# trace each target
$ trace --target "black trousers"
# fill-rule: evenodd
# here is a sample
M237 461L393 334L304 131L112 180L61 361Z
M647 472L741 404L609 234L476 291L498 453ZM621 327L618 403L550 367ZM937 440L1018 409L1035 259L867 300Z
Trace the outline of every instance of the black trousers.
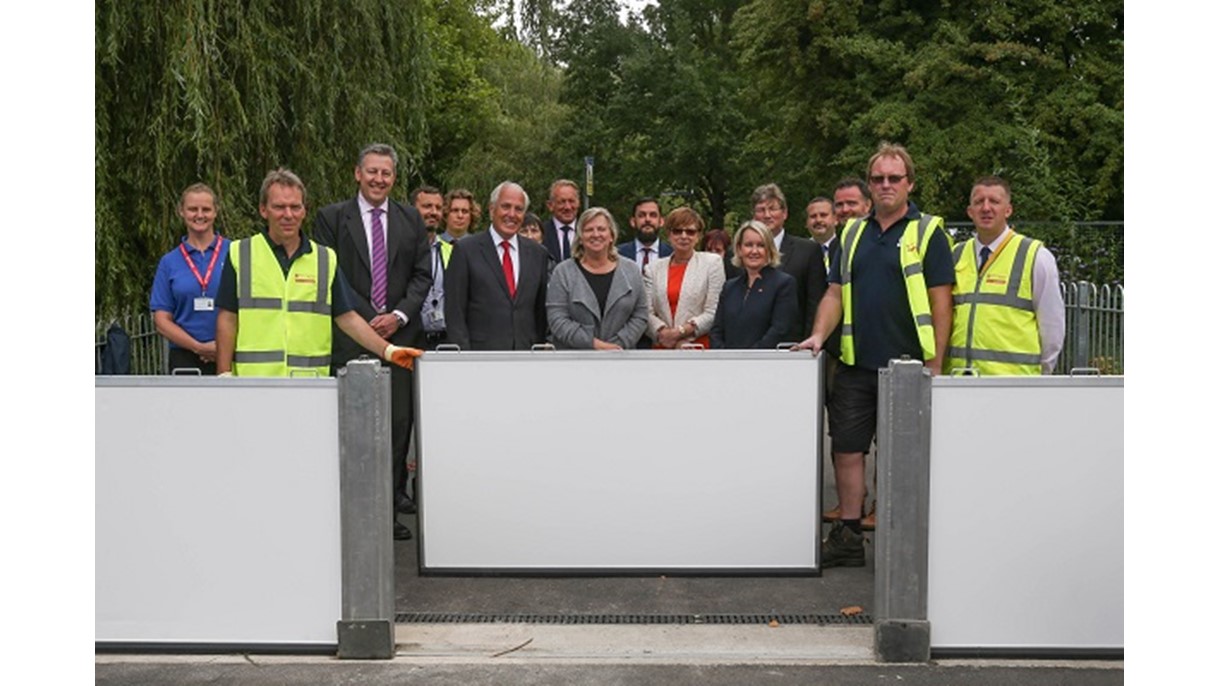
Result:
M407 481L408 473L406 467L408 449L413 428L414 408L413 373L395 365L390 365L391 373L391 443L393 496L391 501L396 504L401 496L407 495Z

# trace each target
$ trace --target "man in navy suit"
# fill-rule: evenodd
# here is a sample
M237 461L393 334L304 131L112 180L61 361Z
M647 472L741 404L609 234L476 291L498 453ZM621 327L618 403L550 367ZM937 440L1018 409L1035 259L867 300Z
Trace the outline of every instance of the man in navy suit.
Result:
M826 270L818 246L808 239L794 236L785 231L784 223L788 217L787 205L783 193L776 184L771 183L756 188L751 199L754 219L763 223L771 232L777 248L781 254L781 270L796 278L799 316L793 327L781 338L781 342L799 343L804 340L812 329L812 323L820 301L827 288Z
M415 208L404 206L388 197L396 179L397 154L391 146L373 143L362 150L355 168L355 177L359 190L357 197L321 208L315 219L314 240L335 250L340 268L351 287L356 311L384 338L396 345L423 348L423 332L420 319L421 306L431 286L428 241L421 216ZM391 426L393 490L396 508L410 511L406 490L406 460L413 419L412 372L392 365L391 370ZM363 348L336 327L333 332L332 372L365 352ZM395 520L394 534L397 541L411 538L411 531ZM374 279L373 268L380 269L385 278Z
M651 261L668 256L673 252L672 246L658 238L664 223L664 217L661 213L658 202L652 198L647 197L637 200L633 207L629 222L635 233L635 239L616 245L619 255L635 261L642 271Z
M549 197L546 204L551 216L543 222L543 245L551 254L553 260L557 263L571 257L577 218L580 208L580 188L575 182L567 179L559 179L552 183L549 190Z
M454 244L445 276L445 298L444 309L449 341L464 350L529 350L533 344L544 342L547 324L545 307L548 273L547 251L539 243L517 236L528 206L528 196L520 185L507 180L496 187L490 197L491 231L471 235Z

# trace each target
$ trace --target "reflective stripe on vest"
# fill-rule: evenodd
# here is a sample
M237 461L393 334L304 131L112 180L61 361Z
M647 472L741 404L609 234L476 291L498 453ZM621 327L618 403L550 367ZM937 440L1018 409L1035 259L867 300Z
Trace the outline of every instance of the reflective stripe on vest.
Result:
M985 266L981 279L978 269L974 238L954 247L955 274L953 326L946 363L946 371L969 369L980 375L1037 375L1041 373L1041 347L1032 295L1032 278L1034 258L1042 242L1014 233Z
M931 238L936 230L943 230L943 218L922 213L920 218L908 222L899 241L901 266L912 316L920 343L921 351L925 361L935 357L935 339L926 284L923 273L923 263ZM840 357L845 364L854 365L855 361L851 267L862 234L867 222L867 218L853 220L847 225L842 238L840 261L840 278L843 308Z
M237 242L233 266L237 273L239 310L234 372L237 376L290 376L296 371L324 377L329 374L331 346L331 286L338 266L332 250L312 242L312 250L295 258L286 278L266 236L261 235Z

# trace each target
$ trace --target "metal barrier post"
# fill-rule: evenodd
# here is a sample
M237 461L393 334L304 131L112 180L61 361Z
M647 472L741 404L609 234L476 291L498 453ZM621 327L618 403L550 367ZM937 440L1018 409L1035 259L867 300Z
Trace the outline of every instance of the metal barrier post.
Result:
M1090 328L1093 304L1092 297L1093 287L1088 281L1080 281L1073 284L1076 291L1076 297L1074 305L1070 311L1072 322L1071 330L1074 338L1072 363L1070 368L1083 368L1092 366L1090 362Z
M338 371L342 585L341 619L337 622L338 658L369 659L389 659L395 655L394 619L394 565L392 533L390 406L390 371L374 359L353 360Z
M891 360L889 367L879 371L877 444L878 502L876 536L874 649L878 660L885 662L925 662L930 660L930 624L927 618L928 518L931 411L931 377L920 361Z

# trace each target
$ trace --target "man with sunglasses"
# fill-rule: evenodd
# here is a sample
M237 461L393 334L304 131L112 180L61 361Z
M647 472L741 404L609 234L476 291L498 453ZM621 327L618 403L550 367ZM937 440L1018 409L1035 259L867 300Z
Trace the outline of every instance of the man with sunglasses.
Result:
M811 335L798 347L818 352L841 320L840 362L829 407L830 432L841 517L822 544L822 567L865 565L861 525L865 488L864 456L874 439L877 420L878 371L903 354L922 361L932 374L940 373L950 333L954 271L949 240L942 217L922 213L908 197L914 186L914 165L908 152L901 146L883 142L868 163L868 181L874 207L867 217L849 221L843 233L841 250L830 266L829 287L819 307Z

